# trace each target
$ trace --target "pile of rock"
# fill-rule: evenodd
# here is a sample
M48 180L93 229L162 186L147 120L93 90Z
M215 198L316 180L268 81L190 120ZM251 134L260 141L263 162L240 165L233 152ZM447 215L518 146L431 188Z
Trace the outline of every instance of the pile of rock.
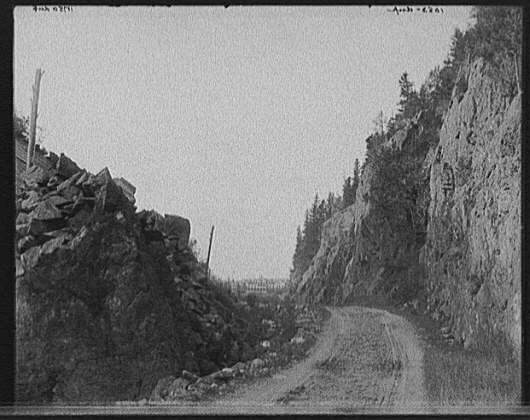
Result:
M265 350L261 352L259 357L246 362L241 361L230 367L226 367L222 369L201 377L184 369L179 377L171 375L164 377L158 381L151 395L149 404L158 404L195 401L205 397L228 392L246 379L270 375L278 369L308 354L309 348L313 345L323 320L323 311L318 309L305 307L299 309L296 319L297 331L294 337L288 342L278 343L276 339L266 340L269 344ZM263 320L263 323L271 326L275 325L273 320ZM264 348L263 341L258 345ZM274 342L274 350L270 347Z
M148 211L134 212L134 187L122 178L112 178L107 167L95 175L81 169L62 154L50 167L35 166L21 174L18 185L16 230L17 306L17 400L23 402L79 402L117 400L140 400L151 395L160 378L182 369L202 375L195 380L193 374L160 383L163 398L175 398L182 394L183 384L190 385L191 395L221 386L240 374L241 364L235 370L221 369L247 357L244 335L248 328L243 315L235 316L236 302L227 294L207 283L204 269L189 246L190 222L179 216Z
M58 159L54 170L47 170L37 166L31 167L24 176L21 191L17 197L16 239L17 243L16 275L19 276L35 267L41 255L53 253L58 247L75 247L75 237L95 214L118 212L117 217L123 218L125 214L134 214L134 196L130 196L131 187L126 192L112 177L107 167L95 175L80 169L77 165L62 154Z
M183 401L196 400L202 397L216 393L222 393L230 388L231 382L237 379L244 379L249 377L265 375L271 371L265 360L258 358L248 362L239 362L231 367L227 367L204 376L200 377L188 371L183 370L181 375L177 377L170 375L159 380L152 393L149 402L154 403L183 400Z

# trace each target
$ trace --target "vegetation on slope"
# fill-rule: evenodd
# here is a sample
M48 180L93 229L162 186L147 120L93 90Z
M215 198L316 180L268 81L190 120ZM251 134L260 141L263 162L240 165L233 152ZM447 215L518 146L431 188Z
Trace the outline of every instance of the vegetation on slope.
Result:
M361 175L367 165L372 164L375 170L373 194L362 198L366 200L370 199L374 206L374 212L380 214L384 223L388 223L390 228L409 232L419 248L425 241L426 213L429 203L429 193L428 189L429 175L422 167L423 161L430 147L437 144L439 131L443 121L444 114L449 107L453 91L465 92L467 64L476 58L483 57L491 66L492 76L502 82L507 96L512 97L517 93L520 80L522 29L522 10L518 8L494 7L475 7L471 13L476 23L465 32L455 29L448 55L442 66L434 68L420 88L416 90L406 71L399 79L400 95L398 112L387 121L385 128L382 120L378 126L379 131L373 133L367 140L366 158L361 169ZM342 197L330 193L327 202L319 200L317 195L311 207L306 213L303 228L298 227L291 279L295 283L308 268L320 245L321 226L336 211L353 204L360 180L357 161L353 177L347 177L344 183ZM399 148L382 149L379 145L389 140L402 128L417 129L413 134L416 142L413 152Z

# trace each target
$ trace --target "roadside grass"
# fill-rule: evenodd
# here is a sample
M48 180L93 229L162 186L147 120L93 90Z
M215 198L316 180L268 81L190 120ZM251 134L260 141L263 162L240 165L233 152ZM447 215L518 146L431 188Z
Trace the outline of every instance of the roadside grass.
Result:
M424 355L425 386L430 403L435 406L475 406L488 407L511 406L520 404L520 368L518 362L511 358L504 358L492 352L473 350L465 350L461 347L449 348L447 344L435 344L426 348Z
M520 362L511 356L511 351L505 341L501 338L492 339L490 343L479 343L475 349L465 349L459 344L450 344L444 340L440 331L442 324L434 321L426 315L420 314L414 314L407 310L397 308L388 299L378 296L362 296L351 300L348 304L372 307L385 310L404 317L415 326L424 344L424 384L430 406L439 408L448 407L506 407L521 406L521 369Z

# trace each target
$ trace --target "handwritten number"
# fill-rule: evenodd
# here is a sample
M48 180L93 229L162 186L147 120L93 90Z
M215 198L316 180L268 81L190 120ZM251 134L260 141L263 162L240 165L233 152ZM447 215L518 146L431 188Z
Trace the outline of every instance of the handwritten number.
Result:
M416 11L417 12L428 13L444 13L444 12L443 8L429 6L421 7L403 6L401 7L395 6L392 8L386 8L387 12L396 13L394 14L399 15L402 13L412 13Z
M33 6L32 9L35 12L51 12L49 11L64 13L69 12L73 12L73 7L71 6L60 5L58 6L51 6L49 7L45 5L43 6Z

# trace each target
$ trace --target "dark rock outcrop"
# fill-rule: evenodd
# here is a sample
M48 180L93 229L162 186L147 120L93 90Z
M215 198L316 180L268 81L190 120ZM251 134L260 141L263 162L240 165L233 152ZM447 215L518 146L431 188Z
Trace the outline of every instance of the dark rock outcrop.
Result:
M190 222L177 216L162 216L154 212L136 214L132 201L114 181L107 168L95 175L81 170L64 179L72 165L58 158L63 170L42 177L41 171L32 170L20 194L17 219L16 339L17 347L16 393L18 402L69 402L84 403L149 398L158 380L183 369L203 376L237 361L241 356L230 351L234 348L244 348L239 335L242 327L234 321L233 301L204 283L204 272L188 245ZM57 182L49 184L50 177L57 177ZM148 217L157 223L145 223Z

